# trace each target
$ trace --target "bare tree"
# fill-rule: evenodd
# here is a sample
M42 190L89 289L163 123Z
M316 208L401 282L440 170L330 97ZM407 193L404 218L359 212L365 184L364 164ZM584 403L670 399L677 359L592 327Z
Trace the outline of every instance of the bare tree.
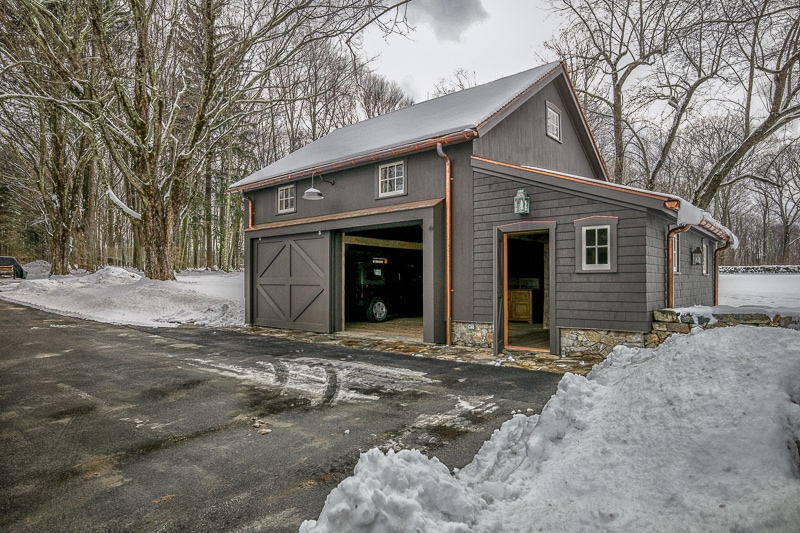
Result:
M691 197L700 207L709 208L719 189L752 172L747 162L756 147L800 117L798 82L800 52L800 5L772 0L747 0L743 2L689 1L651 2L596 0L553 0L553 8L567 16L568 28L548 46L579 72L577 87L586 102L596 102L588 108L604 116L612 123L614 180L620 182L637 182L649 188L662 186L662 175L677 147L687 139L687 134L715 108L717 116L734 125L735 142L715 159L702 176L697 177ZM627 172L627 162L634 164L634 172Z
M449 78L439 78L434 85L433 97L437 97L452 93L473 87L477 85L475 70L469 70L463 67L458 67Z
M220 0L149 1L137 0L62 2L71 9L66 20L60 11L61 4L42 4L34 0L19 0L4 10L8 28L19 22L34 49L31 55L46 70L45 77L61 82L71 98L55 98L31 85L6 98L48 99L72 115L77 122L95 135L92 147L96 154L106 149L126 187L135 195L139 211L122 205L134 225L140 225L146 275L160 280L173 278L173 250L176 228L190 207L213 151L247 114L271 103L261 98L271 72L293 60L301 50L313 43L338 39L347 42L364 27L407 2L388 3L381 0L338 0L322 3L301 0L242 4ZM2 50L7 70L18 70L29 60L9 48ZM108 189L112 188L107 175L100 174Z

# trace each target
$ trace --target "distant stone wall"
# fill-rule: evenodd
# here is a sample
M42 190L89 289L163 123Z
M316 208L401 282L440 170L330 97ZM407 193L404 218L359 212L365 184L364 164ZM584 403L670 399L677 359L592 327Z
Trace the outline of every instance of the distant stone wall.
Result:
M493 326L491 323L469 322L459 322L453 321L451 324L452 344L461 346L487 348L491 348L494 340Z

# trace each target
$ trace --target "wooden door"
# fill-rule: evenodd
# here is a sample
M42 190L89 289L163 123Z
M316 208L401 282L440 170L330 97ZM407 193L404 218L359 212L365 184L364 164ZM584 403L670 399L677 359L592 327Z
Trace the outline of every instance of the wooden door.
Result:
M319 332L331 332L330 293L330 234L325 232L255 240L253 244L253 323L265 326Z

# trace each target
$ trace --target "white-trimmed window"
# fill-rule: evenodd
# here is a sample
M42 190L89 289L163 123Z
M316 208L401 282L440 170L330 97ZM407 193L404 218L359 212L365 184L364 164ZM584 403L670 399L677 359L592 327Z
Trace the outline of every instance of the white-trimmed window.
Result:
M586 226L582 228L582 266L583 270L610 270L611 266L611 241L610 237L611 229L609 225L603 225L601 226Z
M279 187L277 193L277 214L292 213L296 211L296 203L295 184Z
M406 192L405 184L404 162L400 161L378 166L378 195L380 198L393 196L404 195Z
M672 239L672 271L675 273L680 273L680 234L676 234L671 237Z
M574 235L575 243L574 251L575 255L575 272L580 273L617 273L617 238L618 216L594 215L573 221L575 231Z
M548 136L560 142L561 142L561 112L559 108L547 101L546 108L546 131Z

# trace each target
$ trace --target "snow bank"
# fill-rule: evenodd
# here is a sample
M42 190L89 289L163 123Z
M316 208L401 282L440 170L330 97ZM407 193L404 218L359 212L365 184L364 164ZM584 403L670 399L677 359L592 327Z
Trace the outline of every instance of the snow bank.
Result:
M188 323L211 326L241 326L244 322L243 273L191 272L178 274L175 281L156 281L145 277L140 273L108 265L94 273L74 273L69 275L44 277L0 286L0 298L63 314L97 321L157 327L171 327Z
M567 373L540 416L517 415L503 425L464 469L451 477L442 464L413 451L385 455L375 449L363 454L354 474L330 494L318 521L304 522L301 532L352 531L755 531L795 532L800 521L800 333L790 330L741 326L672 337L657 349L619 347L586 378Z

